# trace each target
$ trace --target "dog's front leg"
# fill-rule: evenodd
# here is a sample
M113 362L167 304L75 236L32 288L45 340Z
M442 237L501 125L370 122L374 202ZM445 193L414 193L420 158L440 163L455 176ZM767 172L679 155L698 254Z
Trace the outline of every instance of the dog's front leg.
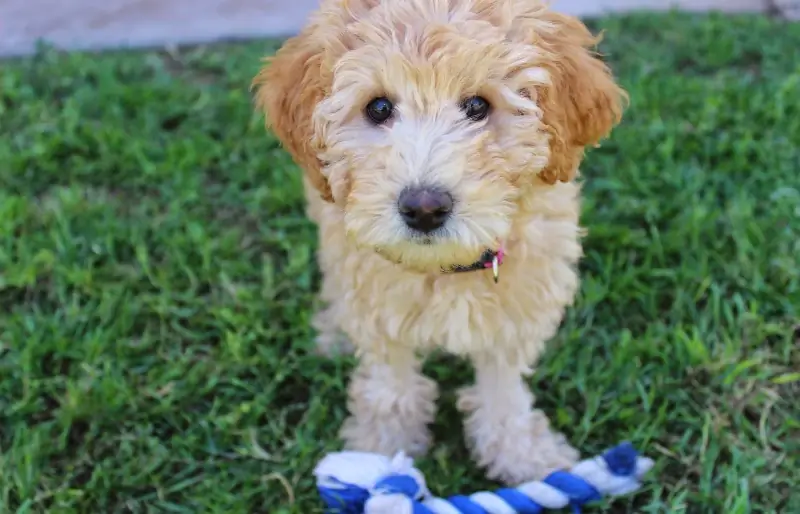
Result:
M362 354L359 364L352 377L348 388L350 417L346 420L341 432L347 449L375 452L391 456L401 450L411 455L420 455L426 451L430 442L428 426L434 419L437 390L436 383L423 375L420 370L420 362L411 348L391 346L379 354L370 352Z
M526 366L510 364L502 355L482 354L472 358L476 374L475 384L460 391L458 407L466 415L465 424L467 440L474 457L480 465L487 468L487 477L515 485L524 481L540 479L553 470L568 468L576 462L579 456L562 435L551 430L548 419L541 411L532 409L534 398L523 379Z

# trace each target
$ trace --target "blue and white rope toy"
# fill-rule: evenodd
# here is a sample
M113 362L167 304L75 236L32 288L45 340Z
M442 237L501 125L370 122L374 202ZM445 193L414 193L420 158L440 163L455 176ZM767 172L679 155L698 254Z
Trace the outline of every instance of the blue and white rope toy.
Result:
M328 455L316 467L317 486L328 512L340 514L539 514L548 509L559 509L570 506L576 514L581 512L581 506L607 496L619 496L638 490L642 476L653 467L653 460L639 455L631 443L623 443L596 457L579 462L569 471L555 471L541 481L528 482L516 487L476 493L468 496L456 495L445 499L434 497L428 490L422 473L413 466L413 460L401 453L392 458L370 453L342 452Z

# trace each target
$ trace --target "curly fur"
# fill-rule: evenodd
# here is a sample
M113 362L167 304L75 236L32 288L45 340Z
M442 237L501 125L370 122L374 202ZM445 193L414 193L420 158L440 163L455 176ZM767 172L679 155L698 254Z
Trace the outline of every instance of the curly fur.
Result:
M620 121L625 95L591 47L598 41L579 20L552 11L540 0L324 0L304 30L285 44L254 79L257 106L267 114L267 123L304 171L309 215L319 226L319 261L324 277L320 295L326 305L315 321L323 351L355 347L361 362L349 385L350 414L341 434L350 448L389 453L399 450L423 453L430 439L427 427L435 415L436 385L421 374L418 354L437 347L470 358L476 369L476 383L461 392L458 405L465 414L467 439L477 461L488 469L488 476L510 482L534 479L577 460L577 453L549 427L546 416L532 408L533 398L523 380L556 330L579 285L576 264L581 256L580 187L575 181L586 146L597 144ZM454 213L440 234L423 242L405 226L395 207L401 189L423 183L445 188L456 198ZM471 263L501 240L507 253L497 285L486 271L444 275L439 268ZM389 123L377 127L364 117L364 107L372 98L384 95L392 99L397 109ZM476 122L466 119L459 105L469 95L481 95L493 105L487 120Z

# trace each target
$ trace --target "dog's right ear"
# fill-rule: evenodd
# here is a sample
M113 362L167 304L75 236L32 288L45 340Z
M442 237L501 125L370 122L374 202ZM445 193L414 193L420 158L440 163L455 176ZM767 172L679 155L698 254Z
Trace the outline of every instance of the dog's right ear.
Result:
M321 170L321 163L317 156L321 148L313 130L312 115L316 104L323 99L331 80L324 65L323 47L305 30L299 35L288 40L274 57L265 59L265 65L253 80L256 107L265 114L267 127L271 129L298 165L303 168L310 182L326 201L333 202L332 190Z
M537 14L530 16L520 16L516 18L517 32L526 43L545 49L550 57L542 61L541 66L549 72L550 84L539 88L538 100L543 111L543 123L551 135L550 146L551 154L548 166L540 172L539 176L544 182L552 184L558 181L567 182L574 178L584 154L584 147L596 145L611 132L612 128L619 123L627 100L627 94L617 83L608 65L595 54L593 48L599 41L579 18L549 10L541 10L536 3L530 3L529 9L538 9Z

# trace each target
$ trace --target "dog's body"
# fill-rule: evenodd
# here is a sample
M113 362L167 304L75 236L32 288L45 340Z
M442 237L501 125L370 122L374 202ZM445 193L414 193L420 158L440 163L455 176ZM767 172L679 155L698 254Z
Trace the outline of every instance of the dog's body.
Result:
M324 0L319 12L302 34L290 40L256 79L258 104L265 110L275 132L305 171L309 215L319 226L323 309L315 319L320 347L331 352L349 340L361 358L349 389L351 416L341 431L348 447L390 454L399 450L420 454L429 444L428 426L435 414L436 385L420 373L419 354L436 347L469 358L476 368L476 383L460 392L459 407L467 415L466 430L472 452L492 477L509 482L538 478L549 471L572 464L578 455L559 435L550 431L545 415L532 409L533 398L523 379L555 332L579 285L575 266L580 257L579 187L574 181L585 145L595 144L618 122L623 96L603 64L587 50L594 40L578 20L551 12L534 0ZM479 260L485 252L501 257L498 283ZM477 271L453 272L478 261Z

